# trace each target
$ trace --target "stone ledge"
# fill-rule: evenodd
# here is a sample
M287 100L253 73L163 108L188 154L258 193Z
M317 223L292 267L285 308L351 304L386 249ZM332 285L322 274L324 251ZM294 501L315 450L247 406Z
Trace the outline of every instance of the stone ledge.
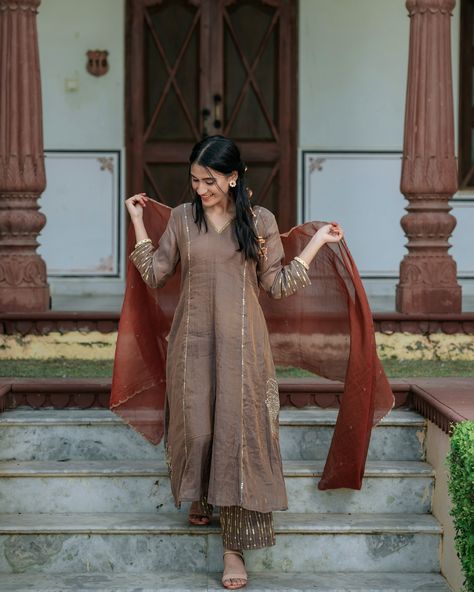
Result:
M187 574L182 572L140 572L139 588L137 588L137 573L39 573L1 574L2 585L11 592L146 592L221 592L223 588L221 582L222 572ZM367 573L323 573L281 572L261 573L249 571L249 585L254 592L339 592L343 590L347 592L451 592L443 576L433 573Z
M0 312L0 334L13 335L45 335L55 331L62 334L72 331L77 331L87 333L93 331L104 333L116 332L120 316L119 312L86 311L82 312L55 311L31 313L10 313ZM402 332L417 334L424 334L441 333L450 334L461 333L474 336L474 312L468 312L457 314L416 314L410 315L393 312L373 312L373 319L375 331L387 334Z
M474 419L474 378L454 378L422 379L417 379L416 384L412 384L410 395L410 406L436 425L449 434L453 424Z
M108 534L106 535L137 533L200 535L220 532L219 518L215 515L210 526L190 526L186 514L177 511L172 513L98 513L30 514L12 514L0 513L0 534L67 533ZM407 533L426 534L442 534L442 528L433 516L426 514L339 514L293 513L286 512L275 512L275 530L277 534L289 533L308 534L367 534L382 533L403 534Z
M6 379L0 379L0 412L19 407L43 408L50 407L57 409L72 408L88 409L93 408L108 409L111 383L111 379ZM390 382L395 398L395 408L409 406L449 434L452 423L474 419L474 378L453 378L408 378ZM282 407L299 408L314 406L325 409L338 408L344 385L319 378L308 377L299 379L289 378L279 379L280 402Z
M38 409L18 408L14 411L0 416L0 426L4 427L13 426L58 426L62 425L69 426L113 425L122 426L124 421L109 409L94 409L90 410L74 409L54 409L42 408L41 413ZM280 412L280 426L291 427L318 426L334 427L338 411L332 408L308 407L301 409L285 407ZM407 427L424 427L426 422L418 413L402 408L393 410L381 421L380 425L386 427L390 426Z
M4 378L0 380L0 387L4 387L0 394L0 411L25 406L33 408L53 407L57 409L70 408L108 408L110 395L111 379L24 379ZM343 384L334 382L319 377L299 378L301 379L285 378L279 379L280 403L282 407L299 407L314 406L322 408L337 408L344 389ZM395 396L395 407L403 407L407 403L410 386L404 382L392 382L391 386Z
M40 460L24 461L0 461L0 478L11 477L36 477L40 478L51 477L92 477L99 476L103 477L158 476L168 476L167 464L163 461L149 460L132 460L128 461L114 460L96 460L44 461ZM429 464L421 461L397 461L367 461L364 476L377 478L396 477L433 477L434 473ZM321 476L325 461L283 460L283 471L285 476L290 477L301 478Z

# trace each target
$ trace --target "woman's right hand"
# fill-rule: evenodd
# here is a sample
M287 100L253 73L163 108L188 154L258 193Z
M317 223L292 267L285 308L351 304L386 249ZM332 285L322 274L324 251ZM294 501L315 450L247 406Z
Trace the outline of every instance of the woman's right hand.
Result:
M125 201L126 207L132 220L137 219L142 219L143 215L143 210L146 206L146 202L150 199L145 193L140 193L132 196Z

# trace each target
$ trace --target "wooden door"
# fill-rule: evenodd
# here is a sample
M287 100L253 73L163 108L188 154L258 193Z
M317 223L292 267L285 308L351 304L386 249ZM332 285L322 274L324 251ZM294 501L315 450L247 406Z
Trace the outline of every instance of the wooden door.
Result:
M295 0L129 0L127 18L127 184L128 194L144 190L151 196L171 206L190 200L188 172L188 159L192 146L205 135L224 134L237 142L248 168L248 184L253 190L253 201L271 209L277 216L281 229L286 230L296 222L296 28Z

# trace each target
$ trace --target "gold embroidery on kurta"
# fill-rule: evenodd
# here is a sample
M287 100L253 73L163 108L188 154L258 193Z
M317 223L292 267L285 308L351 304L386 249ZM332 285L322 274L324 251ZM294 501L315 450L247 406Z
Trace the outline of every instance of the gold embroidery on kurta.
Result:
M186 228L187 240L187 250L188 272L188 289L187 300L186 323L186 328L184 350L183 386L182 404L183 414L184 445L185 461L187 461L188 455L187 444L186 421L186 381L187 365L188 343L190 316L191 283L191 243L189 226L187 212L187 204L184 204L184 216Z
M272 434L278 434L278 419L280 407L278 384L276 380L272 378L269 378L266 383L266 394L265 401L271 420L271 424Z

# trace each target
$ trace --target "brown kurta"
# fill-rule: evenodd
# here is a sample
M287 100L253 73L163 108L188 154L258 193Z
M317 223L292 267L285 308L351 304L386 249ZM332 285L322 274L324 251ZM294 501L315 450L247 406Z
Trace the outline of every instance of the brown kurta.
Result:
M295 258L287 265L282 265L284 253L274 214L259 205L254 208L257 232L266 239L266 256L258 262L246 260L238 248L232 221L219 231L208 218L208 232L200 231L193 219L191 203L186 203L174 208L157 249L149 242L138 246L130 256L149 287L162 287L181 261L181 291L168 339L166 370L165 445L171 473L171 488L177 507L184 501L195 501L206 495L210 504L221 506L238 506L261 512L287 509L287 501L278 436L279 393L266 323L258 298L260 285L274 298L291 295L296 289L311 284L304 265Z

